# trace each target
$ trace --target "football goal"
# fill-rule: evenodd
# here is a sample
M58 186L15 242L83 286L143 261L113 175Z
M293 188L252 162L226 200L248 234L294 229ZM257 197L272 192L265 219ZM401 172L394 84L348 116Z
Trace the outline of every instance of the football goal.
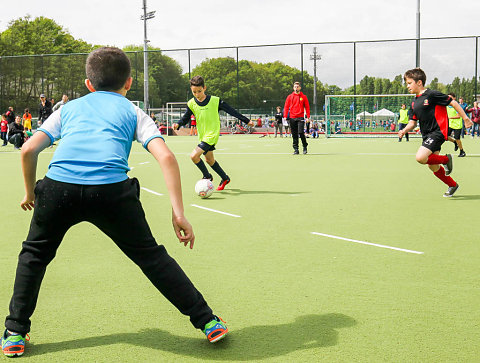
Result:
M325 133L326 137L397 137L399 115L402 104L406 104L406 109L408 110L415 95L405 94L384 94L380 95L325 95ZM416 129L410 133L416 135Z

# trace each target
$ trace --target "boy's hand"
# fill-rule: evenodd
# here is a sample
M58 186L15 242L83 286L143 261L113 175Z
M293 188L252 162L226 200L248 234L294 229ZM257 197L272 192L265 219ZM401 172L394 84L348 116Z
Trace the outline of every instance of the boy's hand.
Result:
M403 130L400 130L398 133L398 137L400 138L404 138L403 137L405 133L404 134Z
M248 124L247 125L251 127L254 127L254 121L250 120Z
M180 242L185 244L183 245L186 246L190 243L190 249L193 249L195 238L192 227L188 221L184 216L178 217L172 214L172 222L176 235Z
M26 211L28 208L28 210L32 210L34 207L35 196L33 193L32 196L26 194L20 205L23 210Z
M172 125L172 129L175 130L179 129L178 128L178 124L177 123L173 123Z

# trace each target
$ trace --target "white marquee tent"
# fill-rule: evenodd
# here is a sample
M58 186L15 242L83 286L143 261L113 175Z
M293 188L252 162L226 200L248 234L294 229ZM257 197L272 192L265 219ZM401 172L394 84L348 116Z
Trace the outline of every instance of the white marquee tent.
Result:
M367 111L363 111L363 112L357 114L356 117L357 120L364 119L371 119L372 114Z
M382 109L377 111L372 114L376 119L378 117L383 118L394 118L395 116L394 112L391 111L385 108Z

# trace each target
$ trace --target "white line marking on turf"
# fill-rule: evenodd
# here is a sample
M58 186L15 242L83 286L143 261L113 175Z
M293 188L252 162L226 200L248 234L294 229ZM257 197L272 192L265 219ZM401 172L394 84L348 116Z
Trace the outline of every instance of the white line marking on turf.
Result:
M421 252L412 250L405 249L389 246L378 244L362 241L346 238L327 234L316 232L311 232L311 234L318 235L331 238L343 240L356 243L368 245L383 248L395 250L409 253L418 254L422 254L425 252Z
M146 161L146 162L139 163L139 165L147 164L151 162L150 161Z
M206 210L213 212L214 212L230 216L240 218L241 216L220 211L217 210L204 207L195 204L191 204L191 206Z
M159 196L163 196L164 194L156 192L144 187L141 187L141 189L151 193Z

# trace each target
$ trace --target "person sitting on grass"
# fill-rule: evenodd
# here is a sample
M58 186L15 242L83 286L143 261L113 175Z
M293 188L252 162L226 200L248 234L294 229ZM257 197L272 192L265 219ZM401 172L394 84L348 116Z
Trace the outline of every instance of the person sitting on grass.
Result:
M204 79L200 76L195 76L190 81L191 90L194 97L189 100L187 104L187 110L179 122L172 125L174 129L185 125L190 121L190 117L194 114L196 121L196 125L200 142L192 152L190 158L202 173L204 179L208 179L213 180L213 176L208 171L206 166L201 158L202 153L205 157L205 159L210 166L221 178L221 180L217 190L223 190L228 183L230 183L230 178L215 159L213 152L218 141L220 133L220 124L219 111L222 110L250 126L254 126L254 123L234 109L218 97L205 94L206 88Z
M23 210L34 210L29 232L19 256L13 294L2 340L2 352L9 357L19 356L24 353L25 341L31 326L30 318L34 312L42 280L48 265L53 259L64 236L71 226L84 221L92 223L109 236L128 257L137 265L153 284L182 314L189 316L194 327L202 330L210 342L215 342L227 335L228 329L224 322L214 314L203 297L173 258L169 256L164 246L157 244L148 224L139 198L140 190L139 180L126 176L129 169L127 162L133 141L137 140L153 155L162 169L172 208L172 223L177 239L184 245L193 248L195 237L192 227L184 215L179 167L174 155L168 148L151 118L125 97L132 84L130 60L119 48L103 47L90 52L86 62L86 86L91 93L69 102L49 117L22 148L21 158L26 194L20 205ZM42 181L35 183L38 154L59 137L63 137L51 160L47 174ZM92 311L92 320L105 319ZM159 320L152 311L151 321Z

